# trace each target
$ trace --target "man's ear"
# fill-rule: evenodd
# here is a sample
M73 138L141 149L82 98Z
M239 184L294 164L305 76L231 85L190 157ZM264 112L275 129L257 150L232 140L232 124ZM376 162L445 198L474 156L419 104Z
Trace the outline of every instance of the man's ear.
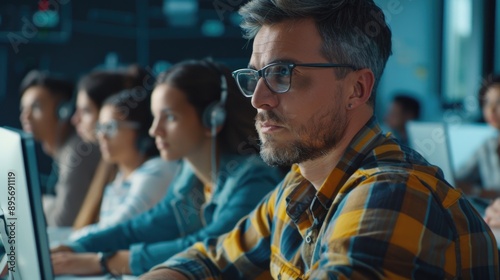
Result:
M367 103L371 95L375 80L373 72L369 68L364 68L353 72L351 78L353 86L353 90L348 98L348 109L353 109L357 107Z

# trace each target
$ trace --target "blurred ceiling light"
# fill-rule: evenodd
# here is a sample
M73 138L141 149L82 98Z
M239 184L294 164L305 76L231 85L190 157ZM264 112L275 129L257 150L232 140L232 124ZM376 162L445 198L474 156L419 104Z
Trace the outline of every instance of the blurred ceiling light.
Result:
M33 15L33 24L38 27L45 28L52 28L56 27L59 23L59 15L57 11L50 10L46 10L42 11L38 10L40 11L36 11Z
M167 19L169 25L179 27L185 27L196 26L198 19L198 10L199 8L197 0L164 0L163 5L163 12Z
M454 5L452 6L453 22L456 32L461 35L465 37L469 37L472 31L472 4L471 0L454 0Z
M238 12L232 12L230 15L229 19L232 24L237 27L239 27L242 20L242 18L239 14Z
M164 72L169 69L172 65L173 64L165 60L159 60L155 62L153 66L153 72L156 76L157 75L160 73Z
M223 35L225 31L225 27L224 25L221 21L217 20L208 20L204 21L201 27L202 34L208 37L219 37Z

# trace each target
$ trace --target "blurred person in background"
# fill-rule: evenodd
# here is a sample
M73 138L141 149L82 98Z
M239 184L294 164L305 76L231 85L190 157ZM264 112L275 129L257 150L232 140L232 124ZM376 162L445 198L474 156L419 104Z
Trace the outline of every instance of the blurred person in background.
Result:
M55 196L45 195L43 201L47 224L51 226L71 226L77 216L90 184L91 179L96 169L100 156L99 150L96 145L85 143L76 133L70 122L70 118L73 110L72 97L74 88L73 83L45 72L34 70L26 75L20 84L21 107L20 120L24 131L32 134L35 140L40 142L44 152L54 160L53 172L57 178L55 186Z
M82 77L79 81L77 87L76 110L71 120L74 125L79 136L85 141L89 143L97 143L97 138L95 132L95 127L98 120L100 110L105 99L125 89L140 88L148 90L152 88L146 88L146 80L150 78L142 68L136 65L132 65L127 68L113 71L109 70L95 70ZM86 197L77 217L72 227L77 230L85 226L98 222L99 218L100 209L104 188L115 178L117 169L115 164L101 159L94 175ZM164 185L168 185L167 181Z
M487 199L492 199L500 196L500 140L499 135L486 140L474 153L473 156L466 161L464 165L459 168L456 176L457 186L470 196ZM479 103L481 107L483 116L487 124L500 131L500 76L491 75L484 80L479 90Z
M408 146L408 138L407 133L406 126L409 121L416 120L420 119L420 104L418 100L414 98L407 94L398 93L393 99L390 105L387 113L384 118L385 125L387 126L394 136L402 144Z
M488 225L492 228L500 229L500 198L497 198L486 208L484 218Z
M163 161L159 156L159 151L155 146L154 139L147 133L153 119L150 112L150 94L144 89L138 88L123 91L106 99L103 103L95 129L103 160L118 165L118 175L106 186L101 203L98 223L87 226L73 233L71 238L76 239L123 222L151 208L165 196L169 184L177 170L177 163L172 161Z
M180 62L159 76L151 100L151 111L154 117L150 132L155 138L161 157L166 160L182 160L182 168L170 185L167 196L156 206L149 211L117 226L94 233L63 246L52 249L52 262L56 274L90 275L103 273L139 275L198 241L227 232L265 197L283 177L279 169L267 166L258 155L258 148L255 144L257 136L253 123L256 111L239 92L228 68L207 59Z
M95 131L95 126L98 120L100 110L105 99L125 89L140 88L147 90L153 90L144 86L144 81L149 78L147 73L143 69L136 65L132 65L124 70L109 71L97 70L91 72L80 79L77 86L76 110L71 120L81 138L88 142L97 142Z

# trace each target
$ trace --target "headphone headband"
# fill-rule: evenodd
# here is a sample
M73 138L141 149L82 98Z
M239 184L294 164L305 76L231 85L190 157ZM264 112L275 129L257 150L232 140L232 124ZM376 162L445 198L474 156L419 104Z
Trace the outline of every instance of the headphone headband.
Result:
M227 80L223 72L219 70L219 69L213 62L206 60L208 66L216 71L220 76L220 88L221 92L220 99L211 103L211 104L207 106L203 113L203 123L205 127L210 128L214 131L213 129L221 126L225 123L226 115L225 104L227 99L228 93Z
M224 74L221 74L221 95L220 102L222 106L226 106L225 105L227 99L228 91L227 82L226 78Z

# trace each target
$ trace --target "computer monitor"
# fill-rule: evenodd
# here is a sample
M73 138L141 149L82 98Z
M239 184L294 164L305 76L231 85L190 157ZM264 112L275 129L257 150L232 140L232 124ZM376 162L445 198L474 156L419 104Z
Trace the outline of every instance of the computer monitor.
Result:
M0 264L6 261L11 271L16 271L13 279L32 280L43 279L51 280L53 277L46 226L42 204L41 193L38 175L34 141L31 136L19 130L0 126L0 207L3 212L6 225L7 236L3 235L1 239L5 240L9 244L4 244L3 262L1 259Z
M439 122L424 122L412 121L407 123L407 133L410 147L411 147L422 155L428 162L441 168L442 171L447 182L454 186L455 186L455 180L454 171L452 165L452 158L447 127L445 123Z
M498 130L490 125L483 123L458 123L456 124L451 124L447 126L448 130L450 149L452 156L452 166L456 174L460 170L473 156L482 145L489 139L494 137L498 137Z

